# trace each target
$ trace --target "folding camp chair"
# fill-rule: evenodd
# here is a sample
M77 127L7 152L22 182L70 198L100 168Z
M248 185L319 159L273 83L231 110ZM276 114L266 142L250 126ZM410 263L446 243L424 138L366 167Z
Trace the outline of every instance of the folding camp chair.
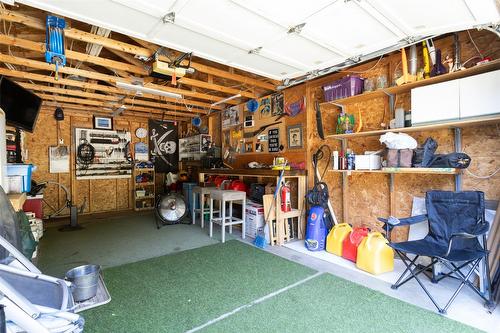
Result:
M402 226L422 222L427 220L429 224L429 231L426 237L420 240L409 241L389 244L401 258L407 268L391 288L396 289L412 279L415 279L436 307L440 313L445 314L450 306L462 289L466 285L476 292L485 302L485 306L491 309L494 305L492 300L490 274L486 236L489 229L489 224L485 219L485 206L484 193L477 191L451 192L447 191L431 191L426 193L426 204L427 214L401 219L390 217L389 219L379 218L385 225L387 236L390 237L390 231L396 226ZM459 279L461 283L443 308L440 307L420 279L418 275L433 267L438 261L451 271L436 278L431 278L432 282L436 283L447 277L451 277ZM470 280L471 276L483 259L484 260L487 289L485 296ZM419 267L416 263L419 256L426 256L431 258L431 263L424 267ZM407 254L416 255L411 260Z

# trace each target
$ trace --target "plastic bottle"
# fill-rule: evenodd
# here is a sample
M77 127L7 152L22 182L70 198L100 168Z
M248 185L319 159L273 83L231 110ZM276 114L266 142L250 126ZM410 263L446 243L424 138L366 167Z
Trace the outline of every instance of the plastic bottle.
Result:
M333 170L338 170L339 168L339 152L337 151L333 151L332 156L332 166Z

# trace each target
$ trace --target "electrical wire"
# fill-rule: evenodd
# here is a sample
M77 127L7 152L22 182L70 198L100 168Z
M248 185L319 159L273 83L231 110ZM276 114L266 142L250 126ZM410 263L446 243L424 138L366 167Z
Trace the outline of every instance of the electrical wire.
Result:
M377 66L380 62L384 56L385 55L381 55L377 61L371 68L361 71L354 71L342 70L339 72L350 73L361 74L372 70L377 67Z
M487 179L491 178L497 174L500 170L500 168L497 168L494 172L489 175L483 176L478 175L472 172L467 168L466 170L465 168L466 173L475 178L480 179Z
M468 35L470 40L477 51L481 57L481 58L485 58L484 57L482 53L477 46L471 35L469 30L467 30Z
M315 169L319 167L319 161L323 159L325 156L324 148L325 150L325 147L328 151L327 155L327 161L322 174L321 175L320 179L316 179L316 172L315 175L316 182L320 182L324 177L328 169L330 161L329 157L331 156L331 150L329 146L327 145L323 145L319 147L317 151L313 154L312 159L313 166Z

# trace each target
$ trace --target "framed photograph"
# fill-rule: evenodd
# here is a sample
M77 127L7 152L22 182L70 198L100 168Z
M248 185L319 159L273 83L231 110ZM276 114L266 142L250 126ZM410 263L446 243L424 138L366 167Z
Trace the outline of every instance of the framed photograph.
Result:
M246 143L245 144L245 152L248 153L253 152L253 144L252 142L248 142Z
M294 149L303 148L303 138L302 125L300 124L296 124L298 125L291 125L287 127L288 148L290 149Z
M94 129L108 130L112 130L113 128L113 119L110 117L106 117L94 116Z
M70 169L70 161L69 146L49 146L49 173L69 173Z

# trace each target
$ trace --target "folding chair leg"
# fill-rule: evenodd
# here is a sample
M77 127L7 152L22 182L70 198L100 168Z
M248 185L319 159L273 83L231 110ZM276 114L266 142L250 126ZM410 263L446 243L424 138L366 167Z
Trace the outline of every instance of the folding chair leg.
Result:
M427 289L420 280L417 275L424 271L426 268L418 270L416 274L411 267L414 266L416 267L415 263L418 257L418 255L411 261L406 255L401 252L396 250L396 252L400 257L407 268L406 269L395 284L391 286L392 289L396 289L413 278L414 278L434 304L440 313L442 313L442 310ZM405 276L408 271L412 275L401 282ZM430 265L434 265L434 258L433 261ZM408 260L411 263L407 263Z
M396 252L403 262L405 264L406 268L397 281L390 287L393 289L397 289L400 285L401 280L405 277L406 273L410 271L410 268L412 264L413 266L416 260L417 260L418 256L417 256L412 260L410 261L410 259L405 255L397 250L394 252ZM409 260L410 264L408 265L405 260Z
M481 259L477 260L469 271L467 275L465 277L460 271L460 275L462 279L461 283L448 302L442 310L440 308L439 312L445 314L447 310L452 303L466 284L477 266L481 260L479 260Z

